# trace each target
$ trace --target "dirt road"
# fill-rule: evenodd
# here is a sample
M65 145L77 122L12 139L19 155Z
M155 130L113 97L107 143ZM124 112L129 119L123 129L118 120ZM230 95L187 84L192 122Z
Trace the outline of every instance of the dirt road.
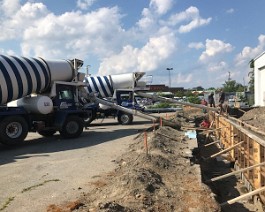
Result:
M123 126L116 124L116 120L111 119L107 120L100 124L101 120L96 121L89 129L85 130L81 137L77 139L67 140L61 140L59 135L49 138L44 138L35 133L29 134L25 145L9 149L0 145L0 211L13 212L13 211L20 212L29 211L33 212L46 211L47 205L52 203L61 202L74 199L75 195L79 195L89 190L88 180L96 177L101 174L112 170L116 165L112 161L120 155L125 152L129 144L133 143L135 135L139 130L151 126L151 123L139 118L135 118L135 124L128 126Z

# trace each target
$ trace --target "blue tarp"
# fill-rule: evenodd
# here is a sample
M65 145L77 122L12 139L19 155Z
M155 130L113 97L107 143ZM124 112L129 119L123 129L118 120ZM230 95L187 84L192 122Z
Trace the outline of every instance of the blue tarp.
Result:
M188 138L192 139L196 138L196 134L197 135L195 130L190 130L185 133L185 134Z

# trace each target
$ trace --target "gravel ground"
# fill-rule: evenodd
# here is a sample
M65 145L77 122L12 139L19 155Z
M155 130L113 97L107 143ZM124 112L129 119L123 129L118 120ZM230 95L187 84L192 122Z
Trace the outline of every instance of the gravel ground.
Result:
M80 138L72 140L61 140L58 135L51 139L43 138L34 134L29 135L27 144L14 149L6 149L0 145L0 187L0 210L9 212L44 211L54 212L79 211L106 211L110 212L127 211L207 211L212 212L221 210L217 201L221 203L239 194L236 184L237 179L224 181L218 184L208 185L203 183L204 177L210 178L215 174L229 171L230 166L221 167L215 160L203 163L195 150L192 158L189 145L190 139L185 136L185 132L164 126L154 132L150 131L145 135L142 130L152 127L151 123L136 118L136 124L128 126L113 125L113 120L105 120L100 126L100 120L84 133ZM197 109L186 109L183 113L178 115L174 119L186 126L194 126L197 119L202 120L202 111ZM252 203L247 201L240 204L240 211L248 211L248 208L255 208ZM234 205L222 211L238 211L238 205ZM147 139L148 155L144 143L146 137ZM210 154L209 150L204 149L203 154Z
M113 161L119 156L125 152L129 144L133 144L133 138L138 131L151 125L142 119L136 119L136 124L129 126L123 126L117 125L115 120L109 119L105 119L101 125L99 120L89 129L84 132L80 138L67 140L61 140L58 134L51 138L43 138L34 132L28 135L26 144L18 147L8 148L0 145L0 211L11 212L35 212L46 211L49 204L57 202L69 201L78 197L84 192L88 192L91 188L89 181L97 176L115 169L116 165Z

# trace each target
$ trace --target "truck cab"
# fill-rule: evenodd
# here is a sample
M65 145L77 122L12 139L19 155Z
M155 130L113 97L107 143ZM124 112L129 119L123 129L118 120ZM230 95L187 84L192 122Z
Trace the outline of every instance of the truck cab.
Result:
M36 132L45 137L49 137L53 135L58 131L63 138L76 138L83 132L84 124L83 120L86 114L80 105L78 99L78 91L79 87L74 83L59 83L57 82L54 87L55 91L53 97L49 98L43 95L30 95L25 97L24 106L5 106L5 109L0 110L0 142L7 145L15 145L23 142L29 132ZM51 111L47 113L42 113L41 108L49 107L52 105ZM51 101L40 101L38 100L44 97Z
M39 125L42 127L37 127L36 130L40 134L44 136L49 136L53 135L58 130L63 138L74 138L79 136L83 131L84 123L83 119L86 113L82 108L79 102L78 89L78 85L71 83L60 83L56 82L56 95L52 98L54 111L49 119L44 119L44 124Z

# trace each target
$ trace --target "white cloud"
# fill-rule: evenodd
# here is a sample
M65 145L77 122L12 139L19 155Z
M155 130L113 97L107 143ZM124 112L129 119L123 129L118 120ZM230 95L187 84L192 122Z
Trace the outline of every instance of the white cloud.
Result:
M227 64L222 68L220 65L219 69L224 71L223 72L219 72L222 79L222 81L224 81L228 79L228 70L231 74L231 78L236 80L237 82L242 83L246 83L249 79L248 73L250 72L249 63L250 60L255 58L256 57L264 51L265 51L265 35L261 35L258 37L258 41L259 41L257 46L252 48L248 46L244 47L240 53L235 56L234 61L230 66ZM218 63L217 66L211 66L217 68L218 70ZM210 69L211 68L207 69L210 70Z
M87 1L78 1L80 10L73 10L57 15L52 12L42 3L34 3L34 1L27 1L27 3L19 5L15 4L9 8L18 8L9 11L14 11L5 21L0 22L0 27L4 30L0 35L0 41L9 42L16 40L19 44L21 49L21 53L15 52L11 49L7 52L27 56L40 56L44 58L76 58L83 59L94 67L100 65L99 70L100 74L111 74L126 73L134 71L142 71L146 72L164 69L165 63L170 63L173 58L174 53L176 53L178 39L176 35L178 27L182 24L187 24L187 26L197 20L207 20L200 17L199 10L195 7L190 7L184 13L179 13L175 20L171 19L171 24L167 24L167 14L171 7L174 1L150 0L149 8L143 9L141 18L131 26L126 26L127 29L123 28L122 19L124 16L118 7L105 8L103 7L90 12L84 12L91 2ZM184 75L180 75L171 81L178 80L178 83L190 83L193 75L184 73ZM190 43L189 48L202 48L204 43ZM188 31L203 25L202 23L197 23L185 30ZM94 62L90 62L92 57Z
M215 63L210 63L208 66L208 71L212 72L216 72L225 70L227 69L227 65L226 62L222 61Z
M174 26L180 23L181 22L193 19L198 17L199 15L199 10L195 7L191 6L193 7L190 7L184 11L179 13L177 13L173 15L171 15L168 21L168 24Z
M76 57L84 58L86 55L91 53L103 56L107 56L113 53L115 50L119 49L122 44L122 40L123 30L120 25L120 15L116 6L112 8L101 8L95 12L83 14L80 12L68 12L56 17L54 14L50 13L39 18L36 18L36 21L27 27L22 34L22 39L21 46L23 55L38 55L52 57L72 57L73 54Z
M100 55L101 57L105 57L122 48L123 42L126 38L124 35L124 31L121 26L120 20L122 16L119 12L118 7L106 8L101 8L93 12L84 14L80 11L66 12L60 15L56 15L50 12L44 4L40 3L33 3L27 2L23 5L11 4L15 2L17 3L20 1L11 1L9 11L13 11L12 16L6 17L0 23L1 32L0 35L0 41L10 41L15 40L19 41L22 55L29 56L60 57L69 57L73 55L82 58L89 54ZM0 5L0 10L4 11L8 5L6 0ZM0 16L0 21L3 16L3 12Z
M179 31L181 33L186 33L192 31L192 30L201 26L209 24L211 20L211 18L205 19L197 18L193 20L189 23L190 24L180 26Z
M225 12L231 14L235 12L236 11L232 8L229 9Z
M155 19L155 18L152 13L148 8L144 8L142 12L142 16L143 16L137 23L138 26L142 29L147 29L153 26L154 25L156 20Z
M93 6L93 3L97 0L77 0L77 7L83 10L84 10L88 9L92 4Z
M208 62L208 60L213 58L220 54L231 52L233 49L232 45L228 43L224 43L223 41L214 39L214 40L207 39L206 42L205 47L206 45L206 50L202 53L199 59L202 62Z
M192 82L193 78L193 75L191 74L184 75L181 73L180 72L177 76L177 83L179 84L183 83L181 84L185 83L189 83Z
M199 49L204 48L204 44L201 42L196 42L198 43L194 42L191 42L193 43L189 43L188 46L190 48Z
M173 1L171 0L151 0L150 3L150 8L153 8L157 14L162 15L169 11L170 10L173 4Z
M137 71L144 71L146 72L154 70L166 59L174 52L176 48L176 44L175 39L173 34L166 34L155 37L151 37L146 45L141 48L142 49L130 47L129 45L123 48L123 49L120 53L107 58L101 63L99 71L100 74L117 73L125 73Z
M178 31L181 33L186 33L191 31L192 30L201 26L207 25L211 22L212 18L209 18L205 19L201 18L199 12L198 8L191 6L183 12L178 13L171 16L168 21L167 24L171 26L175 26L182 23L183 22L188 22L187 24L183 24L180 26Z
M46 6L41 3L34 3L32 4L28 2L22 6L15 6L11 4L12 6L9 11L16 9L14 8L19 8L19 10L16 10L13 14L13 16L10 16L0 23L0 26L2 29L0 36L0 41L3 40L18 39L22 38L24 32L27 28L37 24L37 22L41 19L39 18L45 17L48 13ZM5 10L5 6L0 9Z
M8 17L11 16L19 10L20 6L19 2L21 1L17 0L11 0L13 1L7 0L2 0L0 3L0 9L1 7L0 11L1 13Z
M259 43L258 44L256 47L252 48L248 46L244 47L240 54L237 55L235 59L236 66L244 65L248 64L250 60L255 58L256 57L264 51L265 51L265 35L261 34L258 38Z

